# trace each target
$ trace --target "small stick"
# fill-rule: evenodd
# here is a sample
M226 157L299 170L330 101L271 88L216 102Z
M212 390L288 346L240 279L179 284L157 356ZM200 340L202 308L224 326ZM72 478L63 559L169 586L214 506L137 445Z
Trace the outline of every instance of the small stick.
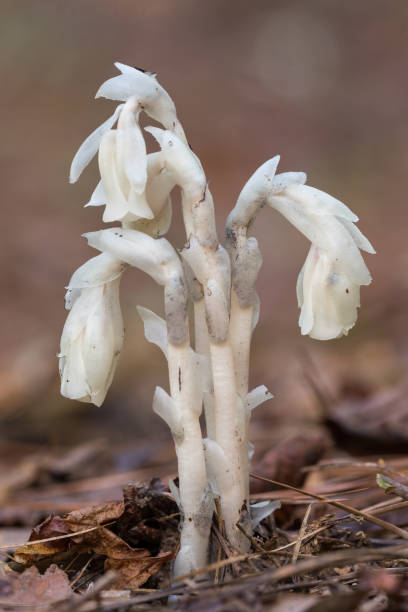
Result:
M292 563L295 563L297 561L300 551L301 546L304 539L309 518L312 507L311 503L307 508L304 516L302 522L299 532L299 534L294 547L292 559Z
M361 510L359 510L350 506L336 501L330 500L322 496L308 492L302 489L276 481L251 473L251 477L285 488L293 490L304 495L307 495L318 500L329 504L346 511L353 515L359 516L372 523L399 536L400 537L408 540L408 532L388 522L378 518Z

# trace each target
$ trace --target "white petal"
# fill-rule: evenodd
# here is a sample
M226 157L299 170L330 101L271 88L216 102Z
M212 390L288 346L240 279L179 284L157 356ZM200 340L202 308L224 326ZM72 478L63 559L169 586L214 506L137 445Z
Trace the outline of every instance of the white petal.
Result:
M358 221L358 217L342 202L327 193L313 187L296 183L292 183L286 188L285 193L288 197L295 199L303 203L311 213L318 215L335 215L346 219L352 222Z
M124 264L107 253L103 253L87 261L74 272L67 287L68 290L85 288L90 287L96 287L112 281L121 276L126 265Z
M153 401L153 411L161 417L168 425L173 435L178 437L183 435L183 428L180 411L178 407L174 401L165 390L158 386L155 390Z
M144 108L145 112L152 118L163 124L166 129L170 129L176 133L180 139L186 142L184 131L180 123L177 118L175 106L172 100L166 91L157 81L154 75L136 69L132 67L116 62L115 65L122 73L122 74L108 80L101 85L95 97L105 97L109 99L126 101L130 96L136 96L139 102Z
M165 320L150 310L140 306L137 306L137 310L144 324L144 331L146 339L150 342L157 345L162 351L168 360L168 357L167 326Z
M281 195L275 195L268 200L269 204L278 211L314 244L324 251L328 253L335 259L341 255L342 260L347 268L353 281L357 284L370 284L371 277L359 250L353 238L336 216L332 215L315 214L312 209L307 206L299 199L294 199Z
M147 200L144 192L138 194L132 187L129 194L128 203L128 210L134 215L140 218L148 219L150 220L154 218L154 215L151 209Z
M105 134L102 139L100 144L98 160L102 183L107 199L107 204L104 212L103 219L105 222L109 222L122 219L128 212L127 194L124 193L124 185L120 181L118 170L116 163L116 132L110 131Z
M81 337L70 344L66 354L60 353L59 358L59 366L61 381L61 395L70 399L78 400L86 402L90 401L89 389L86 380L85 370L82 357L81 344Z
M111 382L111 374L116 360L114 328L111 319L111 313L106 301L106 297L95 301L93 310L89 314L87 325L83 337L83 346L82 353L85 366L86 378L90 391L92 402L99 407L104 401L109 386Z
M169 196L166 204L161 212L152 220L142 219L130 214L125 217L122 222L124 228L134 229L145 233L154 238L158 238L166 234L170 227L172 216L172 204L170 196Z
M355 323L357 316L357 309L360 304L359 297L359 286L352 283L348 277L341 272L325 253L321 253L316 247L312 246L304 267L303 291L304 299L299 323L303 334L309 334L313 339L324 340L336 338L348 333Z
M300 271L297 279L296 290L298 306L300 308L302 307L304 299L303 292L304 267L304 265L303 265Z
M268 400L273 398L273 393L272 395L264 384L255 388L248 393L246 397L246 406L249 412L251 412L258 406L264 402Z
M292 184L305 184L307 179L306 173L302 172L286 172L284 173L276 174L273 180L271 192L275 194L279 193L283 191Z
M84 169L90 162L97 152L103 135L112 128L118 117L123 105L119 105L111 117L110 117L87 137L78 150L73 159L70 170L70 183L75 183L78 179Z
M97 185L93 192L92 192L90 200L84 205L85 207L92 206L98 206L105 205L107 201L105 192L102 183L101 179Z
M118 165L123 167L126 176L130 184L139 195L144 192L146 186L147 176L147 158L145 142L137 120L140 110L137 102L133 96L126 103L119 117L116 140L117 148L117 159Z
M337 219L341 222L351 235L356 244L358 248L366 252L371 254L375 254L376 252L371 244L367 238L366 238L355 224L343 218L339 217Z
M102 251L110 253L114 257L140 269L150 275L157 282L162 285L166 284L167 275L170 270L174 273L182 275L181 263L176 251L165 238L161 238L156 240L139 231L121 228L111 228L104 230L83 234L90 246Z

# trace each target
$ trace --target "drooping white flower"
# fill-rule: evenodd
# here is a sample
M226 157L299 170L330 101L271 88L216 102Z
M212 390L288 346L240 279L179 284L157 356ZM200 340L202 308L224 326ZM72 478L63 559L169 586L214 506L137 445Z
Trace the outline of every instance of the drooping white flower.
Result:
M173 101L167 92L158 82L154 74L137 69L115 61L115 66L122 74L107 80L103 83L97 92L95 98L104 97L113 100L127 101L131 96L136 96L144 110L150 117L159 122L167 129L171 130L182 140L186 142L184 131L177 117L175 105Z
M151 276L159 285L165 285L169 277L174 274L182 277L182 269L180 259L177 252L165 238L155 239L139 231L120 227L91 232L84 235L89 245L116 259L138 268Z
M71 164L70 171L70 183L75 183L79 178L82 172L91 161L98 151L102 137L105 133L111 129L116 122L121 111L124 105L120 104L116 108L112 116L108 118L105 122L93 131L85 140L81 145L75 155Z
M175 184L174 180L166 169L162 152L155 152L147 155L147 180L144 195L150 209L154 216L152 219L141 217L132 213L128 213L121 219L124 226L142 231L154 237L159 237L165 234L168 230L170 226L172 215L172 207L170 194ZM84 207L95 206L107 206L107 197L101 180L92 193L89 201Z
M112 380L123 341L123 323L119 300L119 287L120 279L125 264L105 253L88 261L75 272L67 288L66 307L70 310L62 333L59 356L59 367L61 379L61 394L66 397L86 402L91 402L98 406L102 404Z
M370 284L371 276L361 255L360 249L370 253L376 253L370 243L354 224L358 219L347 206L326 193L314 188L301 184L289 184L279 193L270 195L267 202L280 212L301 232L311 241L312 245L305 263L299 275L297 286L298 303L301 310L299 322L302 334L307 334L316 339L325 340L339 337L348 333L357 320L357 309L360 305L360 286Z

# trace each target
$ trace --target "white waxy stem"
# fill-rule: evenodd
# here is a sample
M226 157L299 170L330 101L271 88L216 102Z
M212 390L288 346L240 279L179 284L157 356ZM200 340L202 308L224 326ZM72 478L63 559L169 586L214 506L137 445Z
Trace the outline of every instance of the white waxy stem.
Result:
M203 370L206 366L202 359L191 348L188 341L181 345L175 345L168 341L166 352L169 368L170 396L160 387L156 388L153 404L153 410L166 421L173 435L178 460L179 488L175 497L183 516L180 540L180 549L175 561L173 572L174 577L188 573L204 566L207 562L208 544L212 515L212 506L207 494L207 478L202 437L199 419L201 413L203 390L206 386ZM163 348L163 327L162 320L151 312L138 307L144 323L146 338Z
M108 255L103 254L90 260L75 272L68 287L67 306L70 310L62 333L59 357L59 366L61 378L61 394L69 398L92 403L98 406L102 404L112 380L123 341L123 324L119 301L119 284L123 266L120 261L115 261Z
M136 97L143 109L149 116L162 124L166 129L170 129L176 133L181 140L185 140L185 136L184 131L177 117L175 106L169 95L166 91L157 81L154 75L120 63L116 61L115 66L122 74L107 80L103 83L97 92L95 98L104 97L113 100L118 100L125 101L134 96Z
M200 161L186 144L170 131L162 130L158 128L149 127L145 129L153 135L158 142L164 155L166 169L183 192L183 217L186 225L187 237L193 231L196 238L202 246L216 249L218 245L213 201Z
M279 161L279 156L275 156L257 169L244 186L233 209L227 218L226 229L227 247L231 258L232 268L231 312L229 333L232 349L237 393L238 393L237 405L240 427L239 431L240 443L239 451L244 495L249 506L249 449L248 430L250 414L247 403L248 391L250 349L252 334L259 315L259 300L255 288L255 283L262 263L262 259L256 239L247 237L249 227L253 222L258 212L265 204L269 194L274 192L277 184L289 184L295 180L304 180L303 175L295 174L284 178L275 174Z
M108 119L86 138L79 148L73 159L70 170L70 183L75 183L78 179L84 169L91 161L98 151L102 137L105 133L111 129L117 120L124 104L120 104L115 110L112 116L108 118Z
M254 218L259 210L265 202L267 193L272 189L272 185L277 167L281 157L277 155L260 166L250 178L243 188L238 198L235 206L229 215L226 224L227 241L234 243L241 235L245 240L247 229L249 224ZM230 232L234 232L235 236L230 236Z

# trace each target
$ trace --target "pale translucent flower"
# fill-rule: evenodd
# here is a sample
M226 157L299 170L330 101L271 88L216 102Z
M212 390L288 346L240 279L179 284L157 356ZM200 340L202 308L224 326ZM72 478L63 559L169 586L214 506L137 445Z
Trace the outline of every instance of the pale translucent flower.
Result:
M304 265L299 275L297 285L297 292L298 304L301 311L299 322L302 334L320 340L326 340L347 335L348 331L354 326L357 318L357 309L360 305L360 286L352 281L348 273L347 267L342 262L331 259L327 253L312 245Z
M361 255L360 249L370 253L375 252L370 243L354 224L358 219L347 206L326 193L312 187L300 184L288 184L280 194L272 194L268 200L269 204L280 212L313 243L298 279L297 288L298 303L301 310L299 322L302 334L307 334L316 339L325 340L339 337L347 333L355 324L357 317L357 309L360 305L360 286L370 284L371 276Z
M142 231L154 237L159 237L165 234L168 230L170 226L172 215L172 209L170 193L176 183L164 167L164 158L162 152L155 152L147 155L147 181L144 195L150 209L154 216L154 219L143 218L132 213L128 213L121 219L124 226ZM92 194L89 201L85 206L107 206L107 197L101 180L97 185Z
M123 323L119 300L119 287L120 279L125 264L104 253L87 262L75 272L67 289L66 306L70 311L62 333L59 357L59 367L61 379L61 394L66 397L86 402L91 402L98 406L102 404L112 380L123 341Z
M81 145L75 155L71 164L70 173L70 183L75 183L79 178L82 172L91 161L98 151L102 137L105 133L111 129L116 122L121 111L124 105L120 104L115 110L112 116L108 118L105 122L93 131L85 140Z
M159 122L167 129L171 130L181 139L186 142L184 131L177 117L175 105L168 93L158 82L155 74L147 72L116 62L115 65L121 74L108 80L103 83L97 92L95 98L104 97L113 100L127 101L131 96L136 96L147 115Z

